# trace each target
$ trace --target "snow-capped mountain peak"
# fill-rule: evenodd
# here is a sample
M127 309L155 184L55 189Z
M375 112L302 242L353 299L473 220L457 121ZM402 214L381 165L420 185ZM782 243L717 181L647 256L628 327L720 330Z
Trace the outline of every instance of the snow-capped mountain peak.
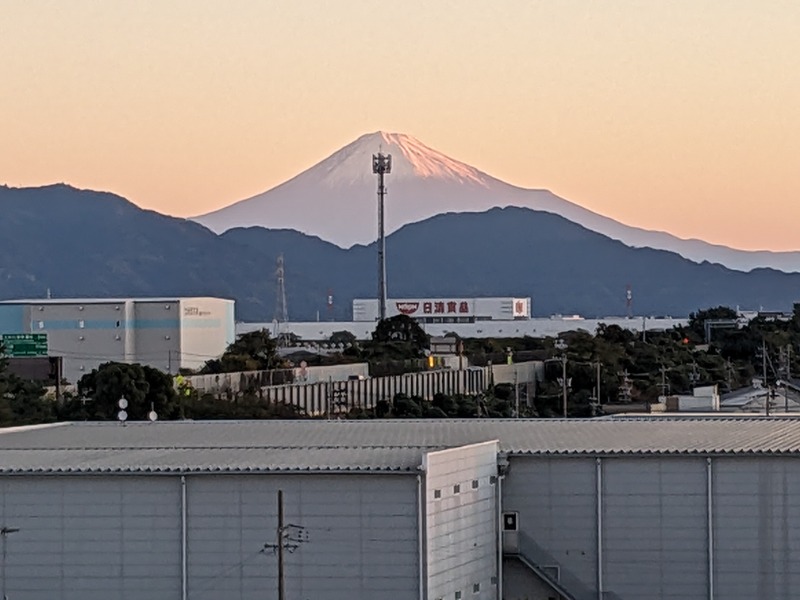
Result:
M256 225L274 229L287 228L318 236L342 247L370 243L377 238L377 181L371 167L371 155L381 152L392 155L392 170L385 180L389 192L386 206L386 234L392 233L405 225L448 212L482 212L494 207L517 206L558 214L585 227L634 247L648 247L672 251L697 262L707 260L745 271L758 267L771 267L791 272L800 271L800 252L748 252L710 244L697 240L682 240L666 233L635 228L593 212L542 189L524 189L506 183L427 146L410 135L378 131L363 135L315 165L273 189L193 219L219 233L232 228Z
M440 152L429 147L410 135L378 131L363 135L306 172L313 171L322 175L322 183L332 187L357 184L367 181L374 182L375 178L364 158L379 152L392 155L392 163L391 182L412 178L437 179L445 181L476 184L487 188L492 178L471 166L451 158Z

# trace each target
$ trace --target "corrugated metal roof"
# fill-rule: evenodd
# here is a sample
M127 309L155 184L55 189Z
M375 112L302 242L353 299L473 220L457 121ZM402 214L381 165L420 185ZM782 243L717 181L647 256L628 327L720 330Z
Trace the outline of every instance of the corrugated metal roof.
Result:
M0 300L0 304L5 305L17 305L21 304L28 305L59 305L82 304L105 304L124 303L128 301L139 303L154 303L175 302L191 300L208 299L223 300L229 302L235 302L231 299L206 296L191 296L187 297L179 296L167 296L165 297L110 297L106 298L98 297L74 298L28 298L5 300Z
M210 473L303 472L415 472L421 463L421 450L412 448L229 448L208 448L199 449L170 448L56 449L33 449L3 450L0 472L5 474L102 473L126 473L157 474L203 472Z
M0 430L0 473L39 472L130 472L379 471L416 471L426 451L498 439L502 450L511 454L564 456L589 455L681 455L800 454L800 419L788 417L727 416L688 418L650 418L575 420L472 420L246 421L127 423L70 423L44 427Z

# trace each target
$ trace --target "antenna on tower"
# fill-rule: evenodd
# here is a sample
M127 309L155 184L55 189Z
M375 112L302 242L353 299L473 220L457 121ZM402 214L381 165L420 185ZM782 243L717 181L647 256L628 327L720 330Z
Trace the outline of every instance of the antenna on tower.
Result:
M630 319L633 317L632 300L632 288L629 283L626 287L626 304L627 318Z
M378 250L378 286L379 314L380 320L384 320L386 316L387 290L385 255L386 251L384 217L384 201L386 193L386 188L384 184L384 175L391 173L391 154L384 154L381 152L372 155L372 167L373 173L378 175L378 196L379 200L378 215L378 227L379 231Z
M285 341L286 333L284 330L285 325L288 321L288 311L285 286L285 278L284 257L282 253L277 257L276 273L276 299L274 316L273 318L275 331L274 334L280 346Z
M327 307L327 317L329 321L334 321L334 299L333 290L329 288L327 292L327 297L326 301Z

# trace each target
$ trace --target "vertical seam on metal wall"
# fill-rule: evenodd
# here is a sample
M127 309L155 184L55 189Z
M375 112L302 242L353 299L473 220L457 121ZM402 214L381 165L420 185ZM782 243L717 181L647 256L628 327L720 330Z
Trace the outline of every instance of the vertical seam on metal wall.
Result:
M713 477L712 458L708 456L706 465L707 477L707 526L708 562L707 566L708 572L708 596L709 600L714 600L715 593L714 586L714 542L713 519Z
M182 600L188 600L188 551L187 544L188 540L187 523L187 487L185 475L181 475L180 481L181 485L181 592Z
M603 482L602 477L602 459L598 457L596 460L596 528L597 546L596 550L597 562L597 594L598 600L603 600L604 596L603 567L603 514L602 491Z

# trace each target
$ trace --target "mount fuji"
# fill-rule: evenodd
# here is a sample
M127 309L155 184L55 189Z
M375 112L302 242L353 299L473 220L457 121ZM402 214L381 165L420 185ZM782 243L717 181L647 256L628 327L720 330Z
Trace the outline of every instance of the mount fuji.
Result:
M744 251L693 239L685 240L667 233L632 227L593 212L543 189L527 189L513 186L431 148L411 136L399 133L374 132L362 136L314 166L272 189L213 212L191 219L218 233L237 227L261 226L270 229L291 229L326 240L343 248L373 242L377 236L376 178L371 171L371 156L379 151L392 154L392 172L387 176L386 233L391 233L408 224L418 222L443 213L483 212L496 207L516 206L556 214L582 226L633 247L669 250L700 264L706 261L743 271L766 267L788 272L800 272L800 252Z

